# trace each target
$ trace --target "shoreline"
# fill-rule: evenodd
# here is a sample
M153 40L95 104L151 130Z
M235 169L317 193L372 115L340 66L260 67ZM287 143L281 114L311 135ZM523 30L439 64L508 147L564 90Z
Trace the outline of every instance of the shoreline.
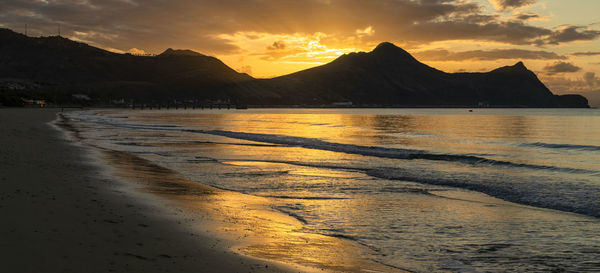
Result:
M0 139L0 181L3 188L0 198L0 211L4 217L0 232L5 235L0 240L0 253L5 261L4 268L12 272L195 272L199 271L222 272L289 272L303 270L295 266L247 257L231 251L220 238L208 231L191 230L182 220L181 213L149 196L129 190L131 186L117 177L111 176L101 163L95 161L93 151L68 139L48 123L56 119L57 109L0 109L0 125L3 129Z
M301 111L263 112L259 111L242 114L204 115L200 110L189 114L183 111L146 113L138 111L101 110L65 114L88 144L122 152L144 159L149 163L171 169L194 182L266 197L265 202L256 208L239 209L247 200L232 198L207 203L219 204L216 213L232 220L238 228L231 231L247 239L247 235L266 229L265 235L274 235L278 229L257 227L269 223L261 219L252 219L250 212L265 211L264 204L298 218L303 224L272 237L290 239L286 241L266 239L255 247L240 249L256 257L319 266L306 261L306 257L317 257L317 261L324 261L322 252L315 255L311 246L289 235L295 231L323 234L346 241L359 242L373 251L345 251L343 255L353 255L410 270L427 272L436 268L461 270L465 268L517 268L508 262L518 253L533 253L542 248L549 259L542 266L552 270L568 264L587 270L585 259L593 258L593 254L578 253L577 242L595 249L592 243L583 240L598 222L593 219L511 204L502 204L485 194L464 190L465 186L481 181L479 172L462 177L466 184L457 187L430 186L399 177L406 170L439 171L446 166L435 161L391 161L336 152L329 152L300 145L291 147L272 145L273 139L259 139L260 144L196 133L206 129L229 130L236 132L273 133L277 136L326 137L341 125L355 125L370 133L387 118L362 119L362 115L385 114L384 110L362 113L358 125L349 121L345 113L319 118L313 115L293 116ZM510 169L494 168L503 179L490 180L500 183L517 183L521 172L510 173ZM124 167L131 176L130 166L139 166L135 157L108 165ZM524 259L517 265L535 270L541 266ZM440 119L473 120L469 117L456 118L445 111ZM376 166L362 170L355 169L368 163L374 159ZM311 200L315 197L349 197L340 199ZM502 114L515 114L509 111L494 116L494 120L504 121ZM463 168L448 169L450 174L462 174ZM281 121L281 129L272 129L273 121ZM556 118L559 124L572 119L570 114L565 118ZM209 207L201 204L189 204L190 209ZM337 171L338 166L358 171ZM137 176L145 179L153 173L144 173ZM526 183L514 190L528 190ZM303 249L308 251L294 256L294 251ZM353 128L342 131L347 134L355 132ZM377 173L386 174L391 180L380 177ZM588 229L575 223L589 223ZM225 224L222 231L229 232L230 226ZM536 259L536 255L528 254L526 259ZM344 143L345 138L340 137L335 143ZM172 199L187 199L184 194ZM414 118L427 121L433 117ZM181 202L179 206L187 206L189 202ZM438 116L436 111L424 112ZM467 262L461 257L472 257ZM572 252L561 253L565 248ZM243 212L240 218L235 212ZM482 122L490 117L481 117ZM249 120L259 122L247 124ZM534 192L528 196L537 197Z
M94 171L69 170L81 175L80 179L87 183L92 179L103 187L96 189L84 184L97 203L99 192L113 196L116 200L108 200L112 208L121 203L116 218L110 208L108 217L93 218L102 225L108 226L101 236L113 235L112 240L140 238L138 229L156 231L162 228L157 236L150 236L142 240L167 242L151 242L154 248L158 244L169 245L159 250L176 251L183 248L199 246L205 250L181 257L167 253L153 253L144 244L137 249L111 252L119 260L117 268L131 273L127 259L138 259L140 263L165 265L162 270L190 271L180 267L179 263L194 263L188 259L206 259L206 252L219 257L228 256L225 262L240 262L240 270L231 272L382 272L403 271L400 267L409 266L411 270L427 270L427 264L414 259L422 248L396 255L372 256L367 248L378 244L364 244L352 237L319 235L303 217L278 208L289 203L270 196L253 195L218 187L227 176L209 174L218 170L218 174L228 174L233 169L217 166L244 166L245 158L239 158L240 162L195 160L187 168L172 164L180 164L179 157L167 157L164 161L148 155L141 149L124 149L111 145L114 138L138 137L137 132L121 131L107 131L87 123L85 117L80 124L78 113L64 115L64 120L75 119L67 123L56 120L55 125L61 125L60 131L75 141L68 141L49 134L32 137L27 132L36 130L23 125L4 126L6 118L0 114L0 125L10 133L1 138L6 147L0 148L0 163L15 162L38 169L38 165L11 159L5 155L21 156L32 162L39 159L43 166L62 163L58 153L52 162L48 162L47 153L42 152L40 158L31 155L39 145L23 146L31 150L23 156L11 144L18 142L28 144L28 138L40 141L51 139L55 146L76 144L67 165L73 168L84 165ZM583 241L598 223L596 218L591 219L582 215L507 202L484 194L467 190L447 190L442 187L427 194L409 192L396 194L394 200L401 200L396 204L407 211L398 215L394 223L412 223L413 219L421 219L424 225L417 237L407 235L398 238L409 243L434 247L451 254L440 256L452 258L460 253L470 253L476 257L502 263L505 257L511 257L517 251L528 252L540 248L546 249L548 268L562 268L559 262L562 249L571 247L578 242L593 248L593 242ZM143 218L136 225L122 214L126 209ZM454 233L473 235L472 243L453 239ZM583 260L587 255L572 261L582 269L590 269ZM335 201L338 205L353 207L353 201ZM206 169L206 175L196 176L195 168ZM192 156L205 155L203 150L193 150ZM463 268L458 264L441 264L449 268ZM213 267L207 267L209 272L227 272ZM161 259L177 260L175 265L169 265ZM446 238L439 244L433 243L432 238ZM0 182L4 171L11 166L0 167ZM76 206L86 205L88 211L91 206L77 200ZM498 254L493 257L485 256L488 250ZM535 227L536 232L530 235L528 227ZM140 134L139 137L155 137L153 134ZM159 223L147 223L148 216ZM124 232L126 223L130 225L129 233ZM542 241L531 241L531 235ZM556 240L543 240L558 235ZM106 203L98 209L106 211ZM448 215L440 218L439 211ZM479 221L469 222L470 216ZM0 202L0 213L5 205ZM17 114L29 111L12 111ZM0 201L10 197L0 196ZM177 144L178 149L187 149ZM530 268L539 268L535 263ZM26 195L19 200L25 202ZM97 128L99 133L89 129ZM254 163L248 163L251 170ZM59 166L56 171L65 170ZM419 217L411 217L415 212ZM427 205L422 207L410 204ZM590 223L586 226L577 223ZM481 231L469 231L474 228Z
M303 223L295 217L271 208L272 203L267 198L255 196L209 186L201 181L191 181L175 171L155 164L135 154L96 147L79 136L79 131L73 127L71 122L62 120L62 130L67 130L84 145L89 146L100 153L98 157L103 159L111 174L124 181L129 193L135 196L149 194L149 198L160 202L180 214L172 222L183 223L192 232L208 233L219 241L223 247L237 255L281 265L286 269L291 268L295 271L311 272L407 272L403 269L373 261L359 255L365 251L365 246L355 241L319 234L308 233L300 231ZM197 223L194 219L202 219Z

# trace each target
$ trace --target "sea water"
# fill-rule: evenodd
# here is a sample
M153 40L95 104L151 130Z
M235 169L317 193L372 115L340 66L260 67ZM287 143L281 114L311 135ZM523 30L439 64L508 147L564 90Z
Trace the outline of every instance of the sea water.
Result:
M418 272L600 272L600 119L600 111L595 109L475 109L471 112L467 109L253 109L249 110L100 110L68 113L83 138L102 148L135 154L163 167L169 168L194 181L219 188L272 199L273 209L292 216L302 222L302 231L354 241L368 249L363 255L379 263Z

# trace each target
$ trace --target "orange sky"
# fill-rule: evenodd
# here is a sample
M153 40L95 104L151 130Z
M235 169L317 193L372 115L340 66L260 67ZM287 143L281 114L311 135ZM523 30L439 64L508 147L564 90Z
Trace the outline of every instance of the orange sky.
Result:
M556 93L575 91L600 90L600 7L600 1L594 0L354 0L174 0L170 1L152 0L12 0L0 6L0 26L23 32L25 23L31 36L55 35L59 26L64 36L117 52L149 53L158 54L167 48L190 49L217 57L236 70L258 77L273 77L324 64L343 54L355 51L369 51L380 42L388 41L404 48L420 60L434 67L448 72L465 71L486 71L522 60L532 70Z

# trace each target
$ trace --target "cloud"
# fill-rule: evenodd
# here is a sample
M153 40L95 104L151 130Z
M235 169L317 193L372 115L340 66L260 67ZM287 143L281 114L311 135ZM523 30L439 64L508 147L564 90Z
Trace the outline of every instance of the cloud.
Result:
M597 77L595 73L596 72L585 72L583 78L584 82L591 88L600 87L600 77Z
M540 14L530 13L515 13L512 19L522 21L526 21L543 20L547 20L548 18L544 16L538 15Z
M354 32L359 36L363 36L365 35L370 36L374 35L375 31L372 26L369 26L363 29L358 29Z
M293 45L289 46L284 42L280 40L274 41L271 45L266 48L266 52L262 53L256 53L256 55L260 55L262 60L271 61L278 60L287 56L291 56L308 51L303 49L301 45L302 43L297 43L292 40ZM260 35L253 38L262 39L258 37L265 37Z
M543 69L546 74L552 75L562 73L570 73L577 72L581 70L581 67L579 67L571 63L559 61L552 64L550 64L546 65Z
M127 51L127 53L129 53L135 55L147 55L147 54L144 50L136 48L132 48Z
M569 79L562 76L555 76L540 78L552 92L556 94L579 94L583 95L588 99L589 103L592 107L600 107L600 78L596 76L594 72L590 72L585 74L584 73L584 78ZM586 80L586 74L589 76Z
M554 32L546 38L538 41L538 43L545 44L558 44L567 42L578 41L592 40L597 39L600 35L600 31L579 26L567 25L558 30Z
M286 44L282 41L276 41L270 46L266 48L269 50L282 50L286 48Z
M498 10L502 11L520 8L534 4L537 1L533 0L489 0L490 3Z
M306 0L302 1L268 0L144 0L77 0L65 1L0 0L0 24L15 29L21 29L26 22L32 35L54 35L59 24L64 35L107 48L111 47L125 51L131 48L143 48L148 52L158 53L169 47L188 48L208 54L240 54L243 46L232 40L223 37L237 33L303 34L326 33L328 47L343 47L344 43L351 42L364 47L380 41L418 44L459 40L487 41L518 45L542 45L596 39L600 34L596 30L574 26L553 30L546 27L530 25L524 17L519 21L505 19L497 14L487 12L479 2L464 0ZM494 0L495 5L504 9L512 9L532 4L533 0ZM272 42L263 45L262 49L269 46Z
M237 68L237 72L242 73L249 74L247 75L252 75L252 67L248 65L245 65L243 66L238 69Z
M518 22L491 22L484 24L477 24L461 21L454 21L452 22L436 22L423 24L414 28L418 33L414 35L418 36L420 41L427 41L431 42L436 41L459 40L474 40L496 42L517 45L531 45L540 37L544 37L552 33L549 29L531 26Z
M553 92L555 91L559 93L570 93L585 92L594 90L598 90L600 87L600 78L593 72L585 72L582 78L567 78L563 76L549 75L540 75L542 80Z
M422 51L414 53L415 57L420 60L431 61L457 61L474 60L485 61L507 59L529 59L533 60L554 59L562 60L567 59L565 56L559 55L553 52L545 51L537 51L518 49L496 49L492 50L476 50L457 52L451 52L447 50L432 50Z
M457 69L452 72L456 73L465 73L482 72L489 72L490 70L490 69L483 67L482 68L474 69L467 69L463 68Z
M598 52L594 52L589 51L585 52L576 52L571 54L571 55L578 56L596 56L600 55L600 51Z
M303 63L322 64L330 61L344 54L357 51L358 49L351 47L328 47L323 41L328 39L328 35L320 32L309 34L302 33L286 34L274 34L263 32L238 32L233 34L220 34L219 38L228 40L240 46L245 53L247 57L271 62L278 61L288 63Z

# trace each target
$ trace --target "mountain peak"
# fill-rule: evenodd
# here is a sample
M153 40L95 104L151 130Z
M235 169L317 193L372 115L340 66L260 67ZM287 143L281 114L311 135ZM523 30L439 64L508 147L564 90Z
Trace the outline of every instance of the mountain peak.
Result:
M519 62L512 66L514 68L518 70L528 70L527 68L522 61L519 61Z
M166 50L162 53L157 56L159 56L163 57L168 56L204 56L203 54L190 50L184 50L168 48L167 50Z
M367 54L374 56L378 59L382 60L386 63L393 65L419 65L421 68L426 66L414 58L410 53L403 49L389 42L382 42L372 51Z
M390 42L382 42L372 51L385 50L394 49L398 49L399 47Z
M401 54L410 55L408 52L392 43L388 42L381 42L372 52L372 53L379 54L396 54L400 53Z
M530 72L528 68L527 68L521 60L514 65L510 66L505 66L494 70L491 72L518 72L522 73L526 72Z

